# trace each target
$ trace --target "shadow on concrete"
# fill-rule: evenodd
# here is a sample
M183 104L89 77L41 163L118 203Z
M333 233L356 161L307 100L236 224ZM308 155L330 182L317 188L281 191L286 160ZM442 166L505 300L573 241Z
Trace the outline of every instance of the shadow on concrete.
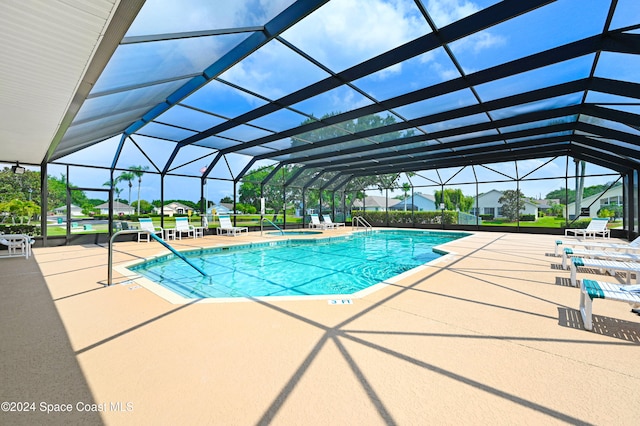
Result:
M636 323L609 317L597 315L592 315L593 325L592 333L614 338L640 345L640 324ZM584 330L584 325L579 310L558 307L558 317L559 325L565 327Z
M22 425L49 424L103 424L99 412L84 411L96 404L73 351L65 329L38 265L33 257L29 259L19 258L3 259L0 264L0 357L2 364L0 371L0 395L3 402L16 403L14 409L28 407L28 411L4 411L0 412L0 424ZM47 412L47 408L70 409L66 412Z

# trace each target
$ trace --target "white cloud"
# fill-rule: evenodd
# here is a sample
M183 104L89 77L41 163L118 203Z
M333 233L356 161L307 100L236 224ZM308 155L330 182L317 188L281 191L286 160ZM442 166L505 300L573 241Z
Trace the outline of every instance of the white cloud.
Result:
M305 19L303 25L299 25L284 33L285 38L321 62L331 67L333 71L339 72L362 61L380 54L429 32L428 27L417 11L412 1L404 0L394 0L386 2L378 0L333 0ZM399 67L389 68L389 72L399 71Z
M464 0L429 0L427 4L427 9L429 14L439 28L480 11L480 7L470 1ZM454 43L456 53L464 51L470 51L476 54L486 49L503 46L507 41L504 37L496 35L489 30L485 30L465 38Z
M459 54L467 51L474 54L478 54L487 49L501 47L507 44L506 38L494 34L487 30L473 34L465 38L452 43L451 47L455 54Z
M477 12L477 11L481 9L472 2L465 0L429 0L427 3L427 9L430 16L434 21L438 27L442 27Z
M271 18L275 17L278 14L294 3L294 0L260 0L260 4L261 8L264 12L264 16Z
M460 77L460 73L453 67L445 68L442 64L438 62L434 62L431 67L440 77L444 81L451 80Z
M247 22L245 6L242 2L217 2L213 8L211 0L185 0L178 2L171 0L147 0L127 34L128 35L144 35L226 28L237 26L256 25Z

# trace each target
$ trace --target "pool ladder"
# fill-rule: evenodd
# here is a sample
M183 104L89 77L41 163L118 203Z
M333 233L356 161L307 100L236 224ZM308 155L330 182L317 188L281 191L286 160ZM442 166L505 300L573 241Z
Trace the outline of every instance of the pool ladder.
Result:
M372 231L372 225L367 222L364 218L359 216L356 216L352 218L352 230L355 228L356 231L360 229L360 227L363 227L366 233L367 232Z

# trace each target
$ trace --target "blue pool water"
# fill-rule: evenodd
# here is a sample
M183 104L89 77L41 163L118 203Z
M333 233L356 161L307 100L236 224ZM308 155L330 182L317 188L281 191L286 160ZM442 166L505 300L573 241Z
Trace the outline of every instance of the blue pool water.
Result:
M433 247L470 234L420 231L384 231L314 240L284 240L233 247L206 249L183 253L189 260L209 274L205 278L180 259L171 254L128 268L186 298L260 297L271 296L340 295L356 292L435 259L442 255L433 251Z

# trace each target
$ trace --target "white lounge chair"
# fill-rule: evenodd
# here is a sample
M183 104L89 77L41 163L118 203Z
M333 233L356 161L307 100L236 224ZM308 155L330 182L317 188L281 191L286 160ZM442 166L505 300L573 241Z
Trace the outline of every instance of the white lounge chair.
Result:
M232 225L230 218L231 217L226 215L217 216L221 225L217 229L217 235L224 234L231 235L235 236L243 231L248 232L248 227L236 227Z
M569 236L569 234L573 234L575 236L581 236L585 238L589 238L590 236L595 239L597 236L601 236L604 238L610 238L610 232L607 226L609 219L605 218L592 218L587 227L588 228L580 229L575 228L573 229L565 229L565 236Z
M23 256L28 259L31 253L31 246L35 241L30 237L26 235L22 234L0 234L0 244L1 244L7 247L7 255L0 255L0 257L16 257Z
M162 227L158 227L154 226L152 219L148 218L139 218L139 225L141 230L145 230L157 235L161 238L163 238L164 230ZM138 243L144 238L148 243L151 239L149 234L145 232L138 232Z
M329 227L335 228L344 227L345 225L345 223L334 223L329 215L323 215L323 220L325 224Z
M598 250L590 250L566 248L563 250L562 261L562 269L569 269L568 260L572 257L577 257L601 259L617 261L636 262L640 262L640 253L627 253L614 251Z
M195 240L196 236L195 231L195 227L189 224L187 217L176 217L175 222L176 226L175 227L175 237L181 239L183 234L187 234L187 237L192 236Z
M558 250L559 246L564 245L575 247L583 247L592 250L609 250L623 252L633 252L640 251L640 236L628 243L614 243L598 241L574 240L555 240L555 255L558 256Z
M632 307L637 308L640 304L640 286L626 286L607 282L585 279L581 281L580 307L580 311L584 324L586 330L593 330L592 311L592 303L593 299L599 298L619 301L629 303Z
M311 223L310 221L309 226L310 228L323 229L331 229L335 227L332 225L330 226L326 223L321 223L318 215L316 214L310 214Z
M632 272L636 274L636 279L637 283L640 283L640 263L632 262L627 262L597 259L593 259L574 257L571 263L571 271L570 278L572 287L577 287L577 283L576 276L578 267L597 268L608 272L609 274L614 275L616 271L626 272L626 283L630 284Z

